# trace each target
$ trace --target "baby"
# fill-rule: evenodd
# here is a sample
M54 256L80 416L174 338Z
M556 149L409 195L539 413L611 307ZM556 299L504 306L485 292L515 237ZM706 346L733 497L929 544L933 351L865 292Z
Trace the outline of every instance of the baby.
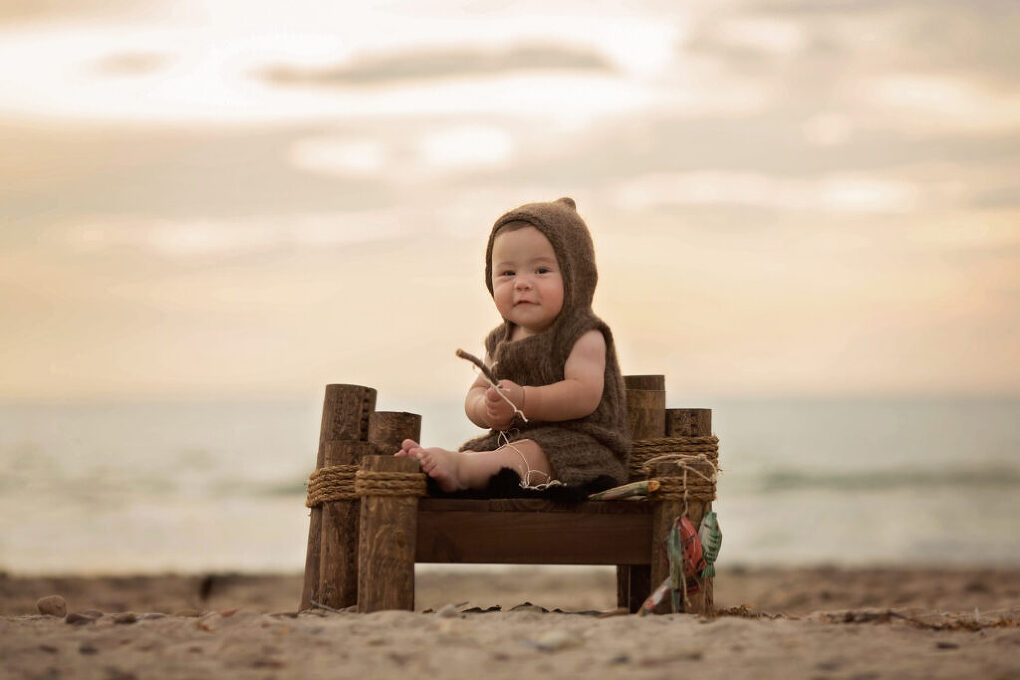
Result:
M554 202L528 204L504 214L494 224L487 244L485 282L504 321L485 338L485 363L500 381L494 388L482 374L472 384L465 400L465 413L472 422L491 431L466 443L457 451L422 447L414 440L405 440L397 455L418 458L422 468L446 492L487 487L490 478L504 468L515 470L526 487L560 483L597 490L626 482L630 437L624 389L610 329L590 309L597 281L592 239L571 198L562 198Z

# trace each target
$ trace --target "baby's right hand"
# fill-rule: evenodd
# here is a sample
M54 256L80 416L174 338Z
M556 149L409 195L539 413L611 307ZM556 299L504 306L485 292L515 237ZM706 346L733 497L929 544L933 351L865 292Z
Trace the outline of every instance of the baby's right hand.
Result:
M507 403L507 399L516 404L522 402L523 388L512 381L503 380L498 384L502 390L492 387L487 390L485 396L485 413L490 427L497 430L503 430L510 426L515 416L515 410L511 403Z

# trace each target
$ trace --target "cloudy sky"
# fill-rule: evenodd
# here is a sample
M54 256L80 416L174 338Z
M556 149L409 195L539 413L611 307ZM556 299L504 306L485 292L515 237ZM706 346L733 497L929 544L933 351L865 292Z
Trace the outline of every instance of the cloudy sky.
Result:
M481 337L499 320L482 283L484 242L493 219L516 204L571 195L594 233L601 277L595 310L613 326L626 373L664 373L677 396L1020 393L1020 7L1011 0L826 0L675 2L381 2L353 8L322 2L83 0L76 3L0 1L0 400L265 397L319 394L327 381L365 383L397 397L458 398L474 376L453 350L480 351Z

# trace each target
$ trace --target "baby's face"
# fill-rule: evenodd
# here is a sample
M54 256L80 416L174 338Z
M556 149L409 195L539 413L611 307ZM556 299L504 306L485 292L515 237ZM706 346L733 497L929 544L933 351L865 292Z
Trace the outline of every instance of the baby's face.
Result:
M517 230L498 233L493 243L492 256L492 280L494 301L502 317L518 326L522 336L533 335L542 332L550 327L562 309L564 300L564 291L562 275L553 247L547 238L536 227L526 227Z

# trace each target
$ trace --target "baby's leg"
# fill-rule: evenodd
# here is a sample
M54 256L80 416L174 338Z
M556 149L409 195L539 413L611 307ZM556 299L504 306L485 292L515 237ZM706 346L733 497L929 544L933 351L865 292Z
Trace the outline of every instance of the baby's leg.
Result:
M450 451L439 448L424 449L419 446L406 447L408 455L418 458L424 472L435 479L443 490L449 492L467 489L484 488L491 477L504 467L512 469L528 484L548 482L551 478L551 467L541 447L533 440L519 440L493 451Z

